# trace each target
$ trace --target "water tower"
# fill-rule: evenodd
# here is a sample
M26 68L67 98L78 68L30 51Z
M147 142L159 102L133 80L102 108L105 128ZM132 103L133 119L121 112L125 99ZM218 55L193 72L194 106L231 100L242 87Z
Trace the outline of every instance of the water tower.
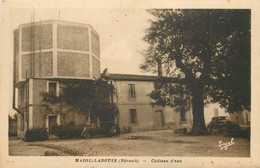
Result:
M98 34L91 25L57 20L48 20L50 21L34 22L25 24L21 24L18 28L14 30L14 63L13 84L14 88L13 97L13 108L19 113L18 118L18 137L22 138L26 130L36 128L48 128L56 124L60 125L60 115L43 115L41 112L45 110L41 95L42 92L52 92L59 96L61 85L65 85L66 81L75 82L82 80L94 80L100 78L100 42Z
M100 49L99 36L91 25L71 22L53 20L45 21L25 24L21 24L14 32L14 47L15 69L15 78L16 83L22 82L31 77L42 78L61 78L84 79L96 79L100 77Z

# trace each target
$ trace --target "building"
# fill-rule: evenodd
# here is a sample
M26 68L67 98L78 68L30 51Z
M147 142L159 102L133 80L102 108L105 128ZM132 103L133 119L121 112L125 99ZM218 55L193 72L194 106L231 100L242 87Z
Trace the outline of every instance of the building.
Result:
M136 75L124 74L110 74L107 72L102 75L105 79L111 81L115 87L116 93L114 97L114 103L116 103L119 110L119 125L121 130L127 129L129 127L134 131L138 131L155 129L172 128L186 128L191 129L193 120L191 106L190 110L184 113L178 112L175 109L168 106L159 106L153 105L154 100L147 95L154 90L154 82L159 78L156 76ZM215 103L216 104L211 104L205 105L204 110L205 123L206 125L211 121L212 117L221 116L229 116L229 114L225 112L225 109L219 107L219 104Z
M49 129L51 126L60 124L60 116L50 114L46 115L44 112L44 107L41 101L42 100L41 93L44 92L52 92L58 95L61 87L68 81L87 80L92 80L100 78L100 51L99 36L98 34L91 25L78 23L68 22L57 20L48 20L50 21L34 22L26 24L21 24L14 32L14 65L13 84L14 88L13 103L13 108L19 113L18 118L18 136L22 138L26 130L39 127L45 127ZM83 117L77 117L80 119Z
M239 126L245 127L249 126L251 122L251 115L250 111L247 110L243 110L239 112L235 112L231 114L230 115L230 120L239 124L241 125Z
M187 127L191 126L191 115L190 111L182 115L182 114L175 112L173 108L166 106L165 107L153 105L153 100L147 95L154 90L154 83L158 77L154 76L139 75L119 74L109 74L104 78L111 81L115 87L116 93L114 97L114 103L116 103L119 110L119 125L121 130L127 129L129 127L134 131L138 131L154 129L170 128L182 126Z

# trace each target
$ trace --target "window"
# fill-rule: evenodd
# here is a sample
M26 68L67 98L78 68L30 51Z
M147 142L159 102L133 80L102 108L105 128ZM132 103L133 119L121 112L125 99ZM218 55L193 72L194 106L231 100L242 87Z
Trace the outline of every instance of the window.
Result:
M135 124L136 122L136 109L130 109L130 116L131 124Z
M129 98L135 98L135 84L128 84L129 88Z
M49 93L52 94L56 94L56 93L57 89L56 91L57 84L55 83L49 83Z
M53 94L59 96L59 83L57 82L48 82L47 85L47 92L50 92L48 93Z

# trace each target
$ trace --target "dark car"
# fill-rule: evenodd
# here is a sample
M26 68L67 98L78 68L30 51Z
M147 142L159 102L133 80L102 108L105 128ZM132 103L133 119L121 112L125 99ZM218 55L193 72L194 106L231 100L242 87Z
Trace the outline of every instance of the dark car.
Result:
M226 134L233 133L238 133L240 130L240 126L238 124L234 123L229 120L228 120L227 116L219 116L217 117L213 117L210 123L209 123L207 127L211 133L218 132Z
M81 133L82 137L86 138L90 138L94 136L112 136L118 134L119 134L120 131L118 125L115 125L111 122L100 122L97 126L97 124L92 125L88 124L86 124Z

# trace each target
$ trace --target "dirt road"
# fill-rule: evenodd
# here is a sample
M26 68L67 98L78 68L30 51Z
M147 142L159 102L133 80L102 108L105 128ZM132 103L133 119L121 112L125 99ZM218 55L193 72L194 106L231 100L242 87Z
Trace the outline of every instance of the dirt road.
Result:
M51 140L39 142L24 142L21 140L13 140L9 141L9 151L10 155L27 156L37 156L42 155L47 152L59 153L59 155L90 156L199 156L230 157L250 157L250 143L248 139L234 137L234 145L229 146L227 150L221 150L219 146L219 141L226 142L230 142L232 137L225 137L222 135L196 136L174 135L172 130L161 130L159 131L153 131L134 133L125 134L115 137L107 137L87 139L59 140Z

